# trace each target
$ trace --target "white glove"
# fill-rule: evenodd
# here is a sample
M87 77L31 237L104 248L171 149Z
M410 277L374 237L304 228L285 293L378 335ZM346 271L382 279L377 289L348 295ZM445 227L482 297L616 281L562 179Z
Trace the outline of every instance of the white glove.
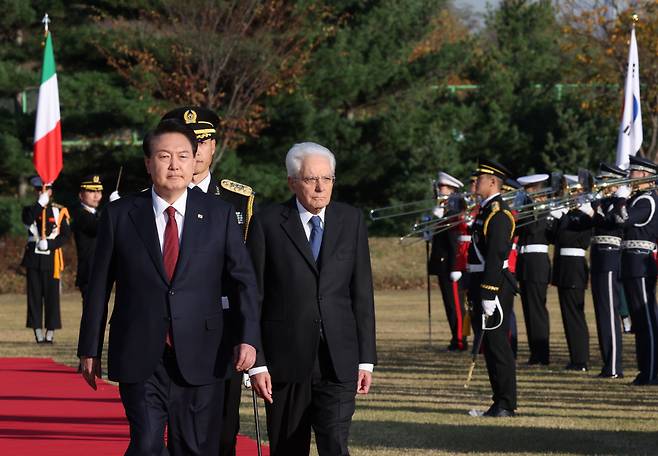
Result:
M579 207L579 210L584 213L590 217L593 217L594 213L594 211L591 205L592 204L588 202L588 203L581 204Z
M120 195L119 195L118 191L114 190L109 196L109 201L112 202L117 200L120 199Z
M451 281L455 282L459 281L462 276L462 272L458 271L453 271L451 272L450 273L450 277Z
M631 190L629 186L623 185L622 184L615 192L615 197L622 198L628 198L631 194Z
M496 296L497 297L493 300L483 300L482 303L483 313L484 311L485 316L489 317L493 315L497 306L498 302L498 297Z
M37 246L38 250L44 251L48 250L48 242L46 239L42 239L38 241Z
M37 201L39 205L43 206L41 207L46 207L49 202L50 198L48 192L43 192L39 194L38 201Z
M563 209L557 209L550 212L550 216L558 220L567 212L567 209L565 208L561 208Z
M441 206L436 206L433 210L433 214L438 218L442 218L444 214L444 208Z

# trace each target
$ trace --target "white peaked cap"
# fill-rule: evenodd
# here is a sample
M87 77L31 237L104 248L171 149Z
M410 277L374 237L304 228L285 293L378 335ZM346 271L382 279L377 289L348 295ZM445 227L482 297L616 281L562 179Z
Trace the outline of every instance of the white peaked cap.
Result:
M464 186L462 182L450 175L444 172L440 171L438 174L438 185L444 185L457 188L460 188Z
M523 186L535 184L545 181L549 179L549 174L534 174L532 175L523 176L516 179L518 183Z
M571 185L579 183L579 180L577 175L564 174L564 178L565 178L568 185Z

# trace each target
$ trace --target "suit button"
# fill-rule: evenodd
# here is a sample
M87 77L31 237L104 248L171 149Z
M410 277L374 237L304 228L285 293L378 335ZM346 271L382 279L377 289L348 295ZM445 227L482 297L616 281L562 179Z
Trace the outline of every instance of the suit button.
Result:
M173 296L174 294L175 296L175 289L174 291L173 289L169 291L169 295Z
M318 295L318 301L321 302L322 302L323 298L321 294L319 297Z

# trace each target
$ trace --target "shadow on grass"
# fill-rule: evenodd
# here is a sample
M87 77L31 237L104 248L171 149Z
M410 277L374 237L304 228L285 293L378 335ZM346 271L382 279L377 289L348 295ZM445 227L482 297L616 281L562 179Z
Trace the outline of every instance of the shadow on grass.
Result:
M419 423L407 423L387 421L354 421L351 428L350 441L352 445L357 446L409 449L433 449L458 453L487 453L491 452L510 453L552 453L579 454L656 455L656 435L648 432L620 431L615 432L594 430L560 429L541 427L512 427L513 419L502 419L472 418L480 424L466 425L439 425Z

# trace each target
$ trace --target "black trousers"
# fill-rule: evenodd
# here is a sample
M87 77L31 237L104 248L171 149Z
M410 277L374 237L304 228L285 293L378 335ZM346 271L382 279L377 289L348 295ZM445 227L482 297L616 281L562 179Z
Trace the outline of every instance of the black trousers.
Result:
M224 404L222 414L222 422L220 436L220 449L219 454L222 456L236 456L237 435L240 427L240 416L239 411L241 396L241 387L243 374L234 372L224 383Z
M463 318L465 314L464 303L464 298L465 292L461 285L462 279L455 282L451 280L449 271L442 271L438 276L438 281L441 292L446 314L451 333L451 346L461 349L465 347L466 338L463 334Z
M528 339L530 355L529 361L544 364L549 364L550 358L550 329L549 314L546 305L547 288L549 284L530 281L524 281L520 283L520 291L525 323Z
M622 338L621 321L619 313L619 294L620 288L616 272L609 271L593 272L591 276L591 284L593 301L597 327L597 333L603 365L601 372L605 376L623 374L622 359Z
M311 427L314 431L319 456L349 456L348 445L349 430L355 409L356 381L340 382L336 379L326 346L321 342L311 379L300 383L273 383L273 404L266 403L267 425L270 447L270 455L275 456L295 456L308 455L310 451Z
M623 283L630 310L633 329L635 334L637 365L639 372L639 379L645 382L650 382L658 379L658 327L655 291L656 277L639 277L637 278L624 278Z
M27 280L27 318L26 327L35 329L44 328L43 321L43 315L45 309L45 328L53 330L61 328L60 301L60 279L53 279L53 271L48 271L31 268L26 268Z
M585 288L564 288L558 287L558 294L564 329L570 356L570 362L574 364L583 365L587 365L589 358L589 334L584 311Z
M221 426L221 412L223 404L224 380L207 385L195 386L187 384L179 371L174 352L166 350L154 373L146 381L135 383L120 383L119 388L122 401L130 427L130 443L125 456L162 456L166 455L181 456L216 456L219 451L218 426ZM164 445L164 437L165 425L167 425L167 449Z
M514 290L512 285L505 279L500 288L498 297L503 311L503 323L495 330L479 330L475 332L477 338L481 334L483 338L483 348L489 379L493 394L492 399L494 404L501 408L514 411L517 407L516 372L516 364L510 341L510 316L513 310ZM473 274L469 292L469 299L474 310L474 327L481 327L481 320L482 310L480 290L481 274ZM496 326L500 319L497 311L487 324L488 327Z

